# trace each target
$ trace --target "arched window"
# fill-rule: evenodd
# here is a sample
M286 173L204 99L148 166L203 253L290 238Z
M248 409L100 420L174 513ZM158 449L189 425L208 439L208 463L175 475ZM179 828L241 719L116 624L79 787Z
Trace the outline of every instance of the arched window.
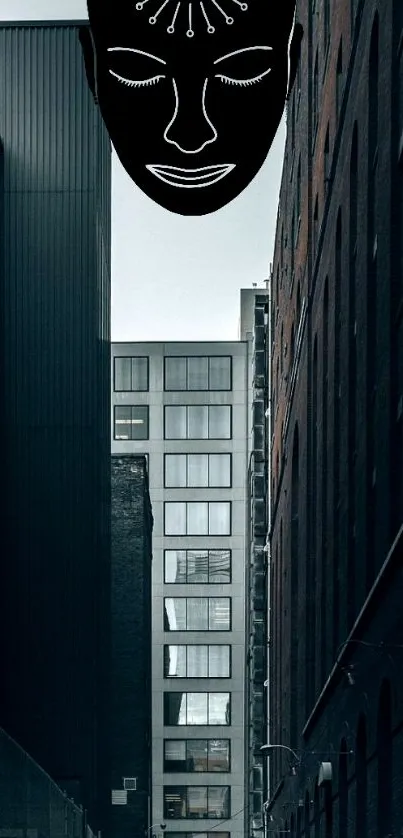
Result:
M378 775L377 790L377 838L388 838L392 830L392 779L393 775L392 764L393 753L392 742L392 706L390 681L384 680L381 687L378 707L377 736Z
M280 373L283 374L283 366L284 346L284 332L283 323L281 324L280 339Z
M338 785L339 807L339 838L346 838L348 827L348 775L347 752L347 744L345 739L343 738L340 744L340 748L338 772Z
M304 830L305 838L310 838L310 796L307 790L305 794L304 813Z
M290 342L290 346L289 367L289 371L291 375L291 373L294 361L295 347L295 327L293 322L291 328Z
M332 580L333 596L333 612L332 616L333 630L333 652L337 649L340 642L340 617L339 564L340 542L340 513L339 509L340 489L340 432L341 398L340 387L341 383L340 366L341 326L341 291L342 269L342 220L341 209L339 209L337 218L335 244L335 272L334 295L334 389L333 393L334 411L333 469L333 541L333 576Z
M355 838L367 838L367 739L366 720L363 714L359 718L357 729L356 742L356 756L355 760L356 770L356 823Z
M376 463L375 421L376 411L376 374L377 358L376 354L377 338L377 280L376 213L377 157L379 112L378 101L379 73L379 21L376 13L373 23L370 46L368 94L368 164L367 191L367 293L366 297L367 319L367 370L366 393L367 461L367 489L366 508L372 512L367 516L367 541L366 554L367 560L366 589L369 590L375 577L375 555L377 508L376 477L375 467Z
M319 788L317 780L315 784L314 797L314 838L320 838L320 805Z
M323 308L323 330L322 353L322 459L321 492L322 505L321 514L321 596L320 602L321 622L321 684L325 682L327 671L327 658L328 654L327 641L327 564L328 542L328 355L329 333L329 288L328 277L326 277L324 289Z
M349 347L348 362L349 366L348 379L348 553L347 572L348 576L347 595L347 623L350 630L356 615L356 581L355 577L356 557L355 529L356 483L356 422L357 360L356 319L356 264L358 221L358 134L357 123L354 123L350 159L350 190L349 213L349 258L348 339Z
M328 783L326 783L325 790L325 801L324 805L325 811L325 838L333 838L333 819L332 796L332 786L331 782Z
M342 44L342 39L340 39L337 61L336 70L336 118L338 119L340 112L342 96L343 74Z
M318 513L317 507L318 491L318 459L317 455L318 449L318 338L315 334L313 350L312 373L312 416L311 421L312 459L311 482L312 492L311 515L311 540L310 549L307 559L306 584L306 648L305 681L306 711L307 717L314 702L315 692L316 660L316 623L317 619L316 608L317 546L317 535Z
M296 298L296 313L297 333L300 325L301 311L301 294L300 283L298 282Z
M290 610L291 616L291 637L296 638L298 631L298 569L299 527L299 430L297 424L294 433L292 455L291 502L291 606ZM291 647L290 700L290 734L291 746L295 747L297 741L298 721L298 714L297 710L298 704L297 659L297 643L292 643Z
M298 807L297 813L296 826L296 838L301 838L302 824L302 811L301 807Z

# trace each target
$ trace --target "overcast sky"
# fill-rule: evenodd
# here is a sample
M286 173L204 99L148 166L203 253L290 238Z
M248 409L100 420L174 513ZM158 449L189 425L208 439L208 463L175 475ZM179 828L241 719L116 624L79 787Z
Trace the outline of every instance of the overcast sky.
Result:
M239 289L256 283L263 287L273 253L273 246L285 135L284 120L265 164L251 185L232 203L215 213L204 217L188 218L172 214L155 204L133 184L114 155L113 170L112 223L112 339L116 341L157 340L232 340L238 338L239 302ZM86 17L86 0L0 0L0 20L81 19Z

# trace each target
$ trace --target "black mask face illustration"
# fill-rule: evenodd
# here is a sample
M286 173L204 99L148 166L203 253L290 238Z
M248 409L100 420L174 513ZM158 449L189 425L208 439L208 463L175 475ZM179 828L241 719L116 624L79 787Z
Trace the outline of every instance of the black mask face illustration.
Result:
M111 140L126 171L143 192L166 209L182 215L202 215L216 211L237 197L257 174L267 155L281 119L290 79L295 74L289 60L296 52L290 45L294 19L295 0L155 0L89 0L90 29L82 30L81 35L89 81L99 103Z

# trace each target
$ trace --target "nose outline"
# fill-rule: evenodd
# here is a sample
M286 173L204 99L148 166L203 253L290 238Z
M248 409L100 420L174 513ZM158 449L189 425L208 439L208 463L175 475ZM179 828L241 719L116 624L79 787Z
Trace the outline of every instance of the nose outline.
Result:
M174 124L179 112L179 99L178 88L175 80L173 77L172 80L175 96L175 106L174 113L164 132L163 136L166 142L175 146L183 153L190 154L196 154L203 150L208 145L214 142L217 138L218 134L213 124L207 114L205 103L205 96L207 87L208 79L206 78L203 85L202 96L202 108L204 119L213 131L213 137L207 140L195 149L185 149L176 141L168 137L168 133Z

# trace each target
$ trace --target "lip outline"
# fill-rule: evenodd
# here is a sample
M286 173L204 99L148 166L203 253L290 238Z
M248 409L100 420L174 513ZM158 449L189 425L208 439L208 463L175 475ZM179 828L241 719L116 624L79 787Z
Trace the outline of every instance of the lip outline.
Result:
M218 182L235 169L236 164L230 163L224 164L217 164L194 168L190 167L183 167L161 164L147 164L146 169L163 182L170 186L175 186L178 188L202 188L214 184ZM194 177L189 177L189 173L195 173Z

